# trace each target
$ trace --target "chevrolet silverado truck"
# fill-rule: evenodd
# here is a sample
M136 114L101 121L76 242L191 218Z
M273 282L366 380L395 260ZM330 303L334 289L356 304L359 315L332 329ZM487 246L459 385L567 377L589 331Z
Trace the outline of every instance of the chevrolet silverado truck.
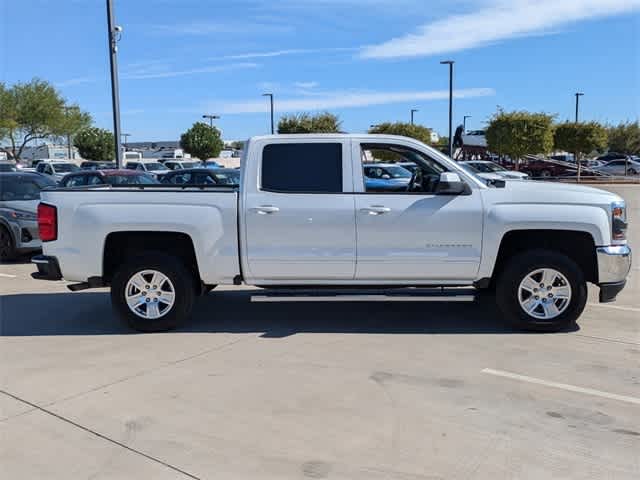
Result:
M196 297L221 284L246 284L270 289L354 291L354 287L371 291L463 287L492 293L505 319L526 330L555 331L571 327L587 305L587 281L600 287L600 302L612 302L624 285L631 266L631 252L626 239L627 220L624 199L602 190L569 184L536 182L496 182L490 185L434 149L405 136L341 135L285 135L254 137L247 142L242 160L239 186L179 185L99 186L80 189L57 188L43 192L37 215L44 254L33 259L38 268L33 278L71 281L70 290L110 287L112 303L119 315L138 331L160 331L173 328L189 317ZM417 167L403 190L368 190L363 168L373 160L416 163Z

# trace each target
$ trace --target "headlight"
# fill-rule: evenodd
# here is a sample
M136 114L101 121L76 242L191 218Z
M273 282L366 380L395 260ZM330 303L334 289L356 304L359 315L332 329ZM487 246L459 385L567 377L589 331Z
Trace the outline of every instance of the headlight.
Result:
M613 202L611 206L612 208L612 238L615 243L622 243L626 242L627 222L626 206L624 201L619 202Z
M38 219L37 218L36 214L31 212L19 210L12 210L10 214L11 217L15 219L22 220L36 221Z

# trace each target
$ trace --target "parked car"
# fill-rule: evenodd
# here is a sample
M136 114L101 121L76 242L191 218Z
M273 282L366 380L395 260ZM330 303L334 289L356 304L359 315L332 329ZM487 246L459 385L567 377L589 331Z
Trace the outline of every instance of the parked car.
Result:
M633 160L630 156L625 158L610 161L599 167L594 168L594 170L600 173L608 175L624 176L625 175L637 175L640 171L640 161Z
M577 167L575 166L558 162L542 160L528 160L520 165L520 171L527 174L531 177L538 178L542 178L557 177L575 175L577 172Z
M194 168L194 169L179 170L167 173L162 179L162 183L177 185L238 185L240 181L240 170L234 169L227 169L223 168L215 169Z
M397 162L396 165L400 166L413 174L415 172L418 167L414 162Z
M477 170L467 163L465 162L459 162L460 166L471 174L476 176L484 181L489 185L495 184L496 181L500 181L504 182L506 179L502 176L495 173L482 173Z
M138 161L130 162L126 163L126 169L131 170L135 170L141 172L145 172L156 177L156 178L161 179L162 176L170 171L164 164L158 161L154 160L150 160L148 161Z
M52 179L36 173L4 172L0 174L0 261L10 260L19 254L39 249L41 245L38 233L38 227L36 215L41 190L45 188L55 186L56 182Z
M66 174L78 171L81 169L76 164L71 162L55 161L42 161L37 164L36 168L36 172L46 175L57 181L61 180Z
M181 160L169 160L162 163L170 170L178 170L198 168L202 168L202 163L198 161L188 160L189 161Z
M367 190L378 191L399 191L406 190L409 183L412 177L412 172L394 163L365 163L363 166L364 179Z
M529 178L528 174L523 172L512 170L508 170L500 165L490 161L485 161L474 160L470 161L459 162L470 167L481 177L490 178L485 175L496 175L501 178L508 179L525 180Z
M215 161L211 160L207 160L202 162L202 167L212 169L224 168L223 166Z
M627 158L627 155L615 152L606 152L608 153L598 156L596 159L606 164L607 163L614 160L623 160Z
M587 281L599 286L600 302L611 302L624 287L631 265L631 252L626 238L627 222L625 201L616 194L584 186L546 182L501 182L501 188L490 187L449 158L417 140L397 135L274 135L251 138L247 144L240 188L204 187L144 187L89 189L78 193L65 189L44 190L37 214L44 253L34 258L39 279L75 281L71 291L109 286L115 309L132 327L146 332L171 329L190 316L196 296L219 284L304 287L328 286L352 293L352 287L424 286L464 286L493 291L503 317L521 328L551 332L572 327L587 304ZM404 192L369 192L364 183L363 152L372 145L398 153L419 165L421 182L410 181ZM306 295L296 289L289 295Z
M116 169L116 163L109 161L85 161L81 163L80 168L83 170L95 170L112 169Z
M470 131L463 133L462 138L464 146L487 147L487 143L485 133L487 133L483 130L476 130L474 131Z
M15 162L10 161L6 160L0 160L0 172L16 172L17 168Z
M111 169L107 170L92 170L69 174L64 177L59 183L60 186L66 188L73 188L100 185L147 185L159 183L157 179L148 173L123 169Z

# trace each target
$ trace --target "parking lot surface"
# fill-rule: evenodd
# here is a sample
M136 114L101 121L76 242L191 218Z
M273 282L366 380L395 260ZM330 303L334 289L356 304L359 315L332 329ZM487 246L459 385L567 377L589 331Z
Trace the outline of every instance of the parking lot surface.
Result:
M169 479L295 479L299 478L362 479L640 479L640 268L635 263L628 285L614 304L597 304L597 289L591 287L589 304L576 330L558 334L525 334L504 326L490 298L471 304L397 303L251 303L252 288L218 288L199 301L192 320L177 331L163 334L134 334L113 315L107 290L69 293L63 282L36 282L29 277L34 268L25 261L0 266L0 465L3 479L127 479L138 478ZM640 248L640 192L637 186L614 187L629 203L631 245Z

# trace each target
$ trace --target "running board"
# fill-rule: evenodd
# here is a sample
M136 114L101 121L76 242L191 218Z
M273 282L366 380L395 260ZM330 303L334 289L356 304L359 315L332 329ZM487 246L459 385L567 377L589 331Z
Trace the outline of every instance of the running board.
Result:
M475 289L450 289L446 290L436 289L403 289L399 291L372 291L368 293L358 293L339 291L334 292L301 290L297 291L270 291L263 295L251 295L251 302L474 302L476 298Z

